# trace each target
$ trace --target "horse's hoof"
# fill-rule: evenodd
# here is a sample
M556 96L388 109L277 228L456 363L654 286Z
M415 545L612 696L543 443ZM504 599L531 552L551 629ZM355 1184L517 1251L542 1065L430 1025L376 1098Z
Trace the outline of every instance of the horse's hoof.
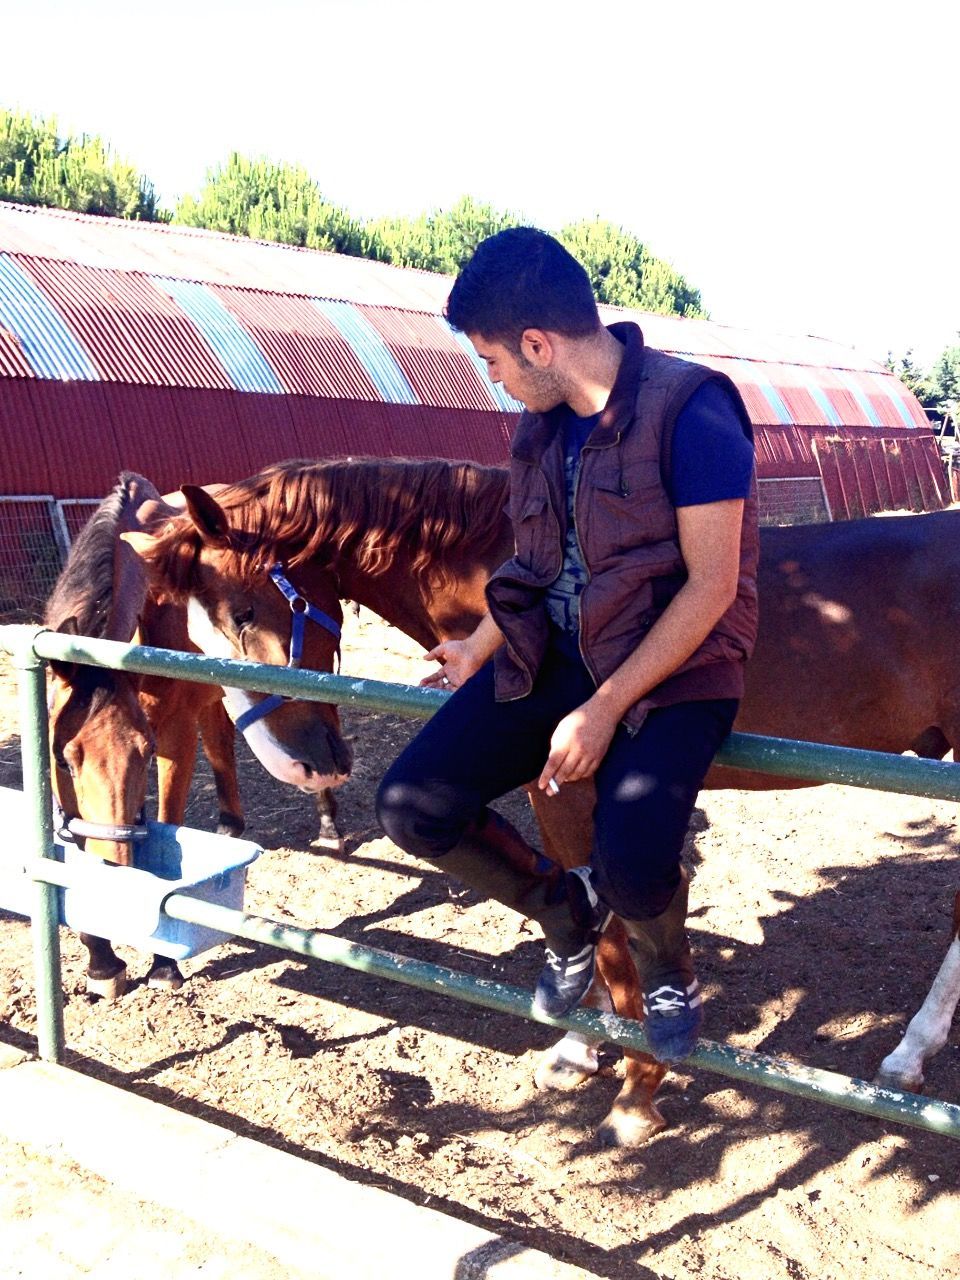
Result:
M125 965L115 974L109 977L96 978L87 973L86 978L86 991L88 995L96 996L109 1001L117 1001L125 995L127 988L127 971Z
M241 836L245 828L245 824L242 818L222 811L219 816L219 821L216 834L223 836L234 838Z
M884 1069L882 1064L874 1078L873 1083L876 1087L898 1092L922 1093L924 1084L924 1077L921 1075L917 1077L893 1072Z
M636 1147L644 1144L657 1133L666 1127L667 1123L655 1104L651 1100L641 1111L619 1108L615 1105L598 1130L598 1140L602 1145L610 1147Z
M574 1042L568 1046L564 1040L542 1055L535 1070L534 1079L537 1089L543 1091L566 1091L573 1090L593 1077L598 1069L598 1057L596 1048Z
M344 841L337 833L327 834L322 831L311 841L311 847L319 849L324 849L339 853L344 852Z
M170 992L180 991L184 984L184 979L176 964L171 962L171 964L159 965L150 970L146 980L146 985L152 989Z

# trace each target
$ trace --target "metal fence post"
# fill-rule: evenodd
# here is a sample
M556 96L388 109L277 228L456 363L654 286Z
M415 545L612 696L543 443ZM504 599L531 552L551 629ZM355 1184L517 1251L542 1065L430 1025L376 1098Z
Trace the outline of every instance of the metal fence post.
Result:
M27 848L23 850L25 857L53 858L52 810L45 677L45 664L35 653L33 644L39 628L23 627L11 655L18 677L24 791L28 807ZM42 1060L58 1062L63 1058L64 1039L57 887L37 880L34 887L32 930L37 1016L38 1053Z

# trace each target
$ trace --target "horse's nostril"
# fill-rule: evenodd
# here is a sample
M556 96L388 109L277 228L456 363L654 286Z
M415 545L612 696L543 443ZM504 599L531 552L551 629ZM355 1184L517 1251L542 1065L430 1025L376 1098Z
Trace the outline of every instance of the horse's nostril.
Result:
M306 780L310 780L313 776L314 770L310 765L303 761L300 762L303 769Z

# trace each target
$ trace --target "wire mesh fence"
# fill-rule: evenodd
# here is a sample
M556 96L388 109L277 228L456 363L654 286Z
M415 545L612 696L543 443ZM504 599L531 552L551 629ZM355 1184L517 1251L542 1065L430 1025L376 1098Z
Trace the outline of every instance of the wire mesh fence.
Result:
M41 619L44 605L66 560L71 544L98 505L97 499L57 500L51 495L0 496L0 622L32 621Z

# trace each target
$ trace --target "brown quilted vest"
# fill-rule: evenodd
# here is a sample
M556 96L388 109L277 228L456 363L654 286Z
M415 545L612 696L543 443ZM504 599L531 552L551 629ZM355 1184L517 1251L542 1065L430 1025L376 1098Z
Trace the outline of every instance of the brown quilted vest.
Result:
M711 369L645 348L641 330L629 321L609 328L626 349L609 401L582 451L575 506L576 530L589 578L580 597L580 649L598 685L628 658L687 579L679 544L676 514L660 476L669 464L673 428L678 414L695 390L710 378L724 383L740 408L745 430L753 439L749 419L733 382ZM523 413L512 443L509 510L515 532L516 554L493 575L486 589L490 610L507 643L495 654L496 698L508 701L528 694L547 647L550 626L544 603L545 590L559 574L567 520L561 433L551 415ZM631 708L624 722L638 728L651 708L683 701L743 696L743 664L752 651L756 636L758 535L755 477L744 510L737 598L696 651L678 669Z

